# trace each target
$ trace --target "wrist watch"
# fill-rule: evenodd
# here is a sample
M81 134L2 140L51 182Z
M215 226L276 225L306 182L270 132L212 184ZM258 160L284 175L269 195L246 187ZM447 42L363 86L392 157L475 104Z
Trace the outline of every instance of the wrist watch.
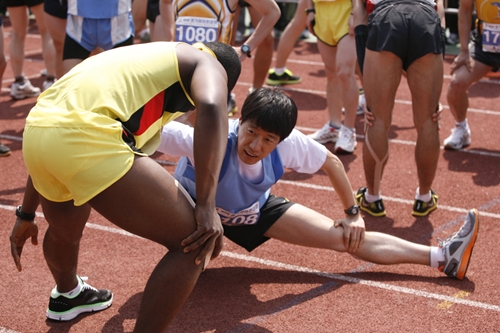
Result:
M243 44L240 49L241 49L241 52L245 54L249 58L251 58L251 50L249 46L250 45L244 44Z
M360 207L356 204L352 206L345 210L344 209L345 214L351 216L355 216L359 214Z
M16 209L16 213L15 211L16 216L22 220L29 221L34 221L35 217L35 214L29 214L21 211L22 206L20 204Z
M306 14L313 13L315 13L315 8L306 8L305 11Z

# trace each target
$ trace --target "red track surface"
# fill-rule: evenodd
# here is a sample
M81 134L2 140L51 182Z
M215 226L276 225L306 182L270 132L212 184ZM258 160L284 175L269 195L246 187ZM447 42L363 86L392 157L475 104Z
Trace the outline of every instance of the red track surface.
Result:
M466 279L462 281L450 279L434 269L412 265L384 266L369 264L355 259L349 255L289 245L272 240L250 254L227 240L223 254L202 275L193 293L170 328L170 332L362 332L500 332L500 295L497 278L500 274L500 259L497 236L500 231L500 131L500 80L490 76L471 88L469 121L472 131L472 144L466 151L452 152L442 150L434 187L439 196L439 209L426 218L411 217L411 206L417 180L413 156L416 133L412 123L410 95L404 78L398 91L391 132L390 155L382 185L388 216L384 218L365 217L367 229L384 232L423 244L437 245L436 238L444 238L459 228L468 209L477 207L481 215L481 228ZM110 288L116 294L112 307L96 314L82 315L67 323L46 321L45 311L53 281L44 261L41 246L26 245L22 257L23 271L18 274L10 254L8 238L14 221L14 209L21 201L27 176L21 153L23 126L27 115L36 100L12 101L8 93L12 75L9 67L5 73L0 102L0 140L11 148L12 156L0 159L0 236L2 247L0 253L1 273L0 332L130 332L133 328L146 279L166 250L151 242L123 233L97 214L92 214L81 245L79 275L88 276L92 286ZM298 128L308 133L322 126L327 119L325 92L325 72L315 44L299 42L290 58L289 68L304 79L301 84L285 88L300 108ZM303 175L287 171L283 181L275 186L274 191L334 218L341 214L341 206L325 174ZM362 164L363 120L360 116L357 123L358 147L354 154L341 156L354 190L365 184ZM32 30L26 42L25 72L38 87L44 82L39 73L43 67L40 38ZM235 91L240 108L252 78L251 61L247 60ZM454 124L444 95L450 79L446 74L442 95L443 111L441 143ZM177 160L158 154L156 158L171 172L175 168L169 164ZM41 214L37 219L40 227L40 244L47 225ZM452 56L447 56L445 73L448 74ZM8 43L10 27L6 26L6 43Z

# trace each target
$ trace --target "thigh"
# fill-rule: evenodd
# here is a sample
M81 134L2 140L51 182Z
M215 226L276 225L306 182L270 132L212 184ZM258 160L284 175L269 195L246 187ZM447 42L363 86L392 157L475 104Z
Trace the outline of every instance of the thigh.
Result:
M339 227L335 228L333 220L311 209L299 204L295 204L280 217L266 233L265 236L285 242L297 245L309 247L330 249L338 251L346 251L343 242L343 228Z
M75 206L73 201L59 202L53 202L41 197L41 204L44 215L49 225L51 235L57 238L62 239L68 242L78 241L82 236L83 231L90 214L91 208L87 203L81 206Z
M171 250L181 250L181 241L195 231L196 225L194 214L194 208L182 190L180 190L174 178L158 163L147 157L137 157L131 169L121 178L89 201L90 205L103 216L119 227L132 233L164 245Z

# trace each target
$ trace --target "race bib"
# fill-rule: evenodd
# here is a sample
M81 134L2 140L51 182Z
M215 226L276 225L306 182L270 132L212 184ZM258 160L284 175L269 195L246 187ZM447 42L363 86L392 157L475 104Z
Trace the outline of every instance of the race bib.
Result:
M203 43L206 42L212 42L217 41L218 37L218 20L211 18L189 17L179 17L176 21L176 41L180 42L184 42L189 44L193 44L199 42Z
M485 52L500 53L500 24L492 24L482 22L482 50Z
M217 207L216 209L221 219L222 224L234 226L243 225L251 225L256 224L259 218L260 214L260 206L258 201L250 207L240 211L236 213L232 213L221 208Z

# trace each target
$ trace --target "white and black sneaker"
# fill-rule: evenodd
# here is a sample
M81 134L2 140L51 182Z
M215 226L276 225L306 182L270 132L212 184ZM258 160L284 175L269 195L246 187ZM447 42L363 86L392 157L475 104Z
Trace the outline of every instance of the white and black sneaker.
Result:
M73 319L82 313L89 312L95 312L103 310L111 306L113 299L113 294L108 290L103 289L99 290L89 285L83 281L83 279L78 276L77 277L82 285L80 291L70 296L65 296L57 291L57 285L51 292L49 304L46 314L47 318L60 321L68 321Z

